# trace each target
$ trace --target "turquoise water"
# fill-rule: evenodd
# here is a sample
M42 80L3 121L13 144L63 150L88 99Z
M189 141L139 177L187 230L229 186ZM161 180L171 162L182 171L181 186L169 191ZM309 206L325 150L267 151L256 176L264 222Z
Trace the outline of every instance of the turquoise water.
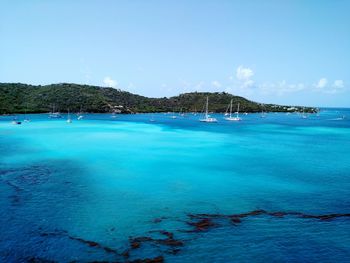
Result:
M350 214L350 109L324 109L319 116L312 115L306 120L295 114L271 113L262 119L258 113L242 116L243 122L225 122L222 115L215 115L219 123L201 123L194 114L172 119L166 114L153 114L154 122L150 122L150 114L119 115L114 119L108 114L90 114L80 121L74 119L70 125L64 119L52 120L46 115L30 115L31 122L12 126L10 116L0 116L0 206L2 213L0 219L0 262L26 262L32 260L76 261L80 262L103 261L122 262L161 257L167 262L254 262L350 262L350 217L341 215L325 221L300 215ZM234 214L247 213L259 209L272 212L293 213L282 216L263 214L242 217L240 223L234 224L225 217ZM202 218L211 222L210 226L199 229L194 225ZM132 241L137 237L145 237L138 246L132 247ZM172 245L160 240L176 240L182 243ZM157 230L170 232L175 236L171 238Z

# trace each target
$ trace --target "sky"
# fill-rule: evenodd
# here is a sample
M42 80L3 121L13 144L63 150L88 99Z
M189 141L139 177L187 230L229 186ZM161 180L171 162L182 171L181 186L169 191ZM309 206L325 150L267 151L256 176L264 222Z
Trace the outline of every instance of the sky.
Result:
M295 105L350 107L350 0L302 0L298 1L250 0L245 1L205 0L167 0L163 1L147 0L111 1L105 0L0 0L0 82L18 82L30 84L75 83L112 87L151 97L166 97L194 91L224 91L259 102Z

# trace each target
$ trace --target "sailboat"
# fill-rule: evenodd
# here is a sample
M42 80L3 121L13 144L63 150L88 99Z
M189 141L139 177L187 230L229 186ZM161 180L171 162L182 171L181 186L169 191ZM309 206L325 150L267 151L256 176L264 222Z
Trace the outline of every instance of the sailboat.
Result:
M229 116L229 113L228 112L230 108L232 111L232 101L231 99L231 103L228 105L224 114L224 116Z
M174 114L176 113L173 111L171 116L169 117L172 119L176 119L178 117Z
M72 123L72 120L70 116L70 112L68 108L67 122L68 123Z
M30 120L27 116L27 109L25 109L24 120L24 122L30 122Z
M265 112L263 110L260 117L261 118L265 118L266 116Z
M210 117L210 115L208 113L208 96L207 96L205 108L205 113L204 118L198 120L201 122L217 122L217 119L212 117Z
M151 118L148 120L151 122L155 122L155 120L153 114L151 114Z
M307 115L305 113L305 108L303 108L303 112L301 117L302 119L306 119L307 117Z
M80 113L79 111L77 120L81 120L85 117L84 116L82 112L82 107L80 107Z
M55 104L53 104L53 109L51 113L49 114L49 118L62 118L62 117L59 112L56 112L55 109Z
M230 121L239 121L243 120L239 117L239 102L237 108L236 117L232 117L232 103L233 101L232 98L230 104L229 117L225 117L224 119Z
M319 117L320 115L320 109L318 108L316 109L317 113L316 116Z
M115 112L113 112L112 111L111 118L116 118L117 116Z

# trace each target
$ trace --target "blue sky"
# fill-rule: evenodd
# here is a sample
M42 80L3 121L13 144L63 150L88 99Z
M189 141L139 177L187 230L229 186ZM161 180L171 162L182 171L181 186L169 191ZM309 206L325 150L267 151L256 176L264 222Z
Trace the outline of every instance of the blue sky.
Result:
M143 95L157 97L170 96L189 91L225 91L257 101L288 104L299 104L317 106L350 106L350 1L343 0L325 1L257 1L138 1L40 0L0 0L0 82L19 82L33 84L43 84L69 82L111 86Z

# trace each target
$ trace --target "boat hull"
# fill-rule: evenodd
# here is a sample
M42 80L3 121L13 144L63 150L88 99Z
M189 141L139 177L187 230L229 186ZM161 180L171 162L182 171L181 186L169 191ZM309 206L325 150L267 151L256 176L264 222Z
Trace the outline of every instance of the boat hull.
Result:
M241 121L242 119L238 117L228 117L223 119L226 119L224 120L231 121Z
M217 119L213 118L207 118L205 119L201 119L198 121L202 122L213 123L217 122Z

